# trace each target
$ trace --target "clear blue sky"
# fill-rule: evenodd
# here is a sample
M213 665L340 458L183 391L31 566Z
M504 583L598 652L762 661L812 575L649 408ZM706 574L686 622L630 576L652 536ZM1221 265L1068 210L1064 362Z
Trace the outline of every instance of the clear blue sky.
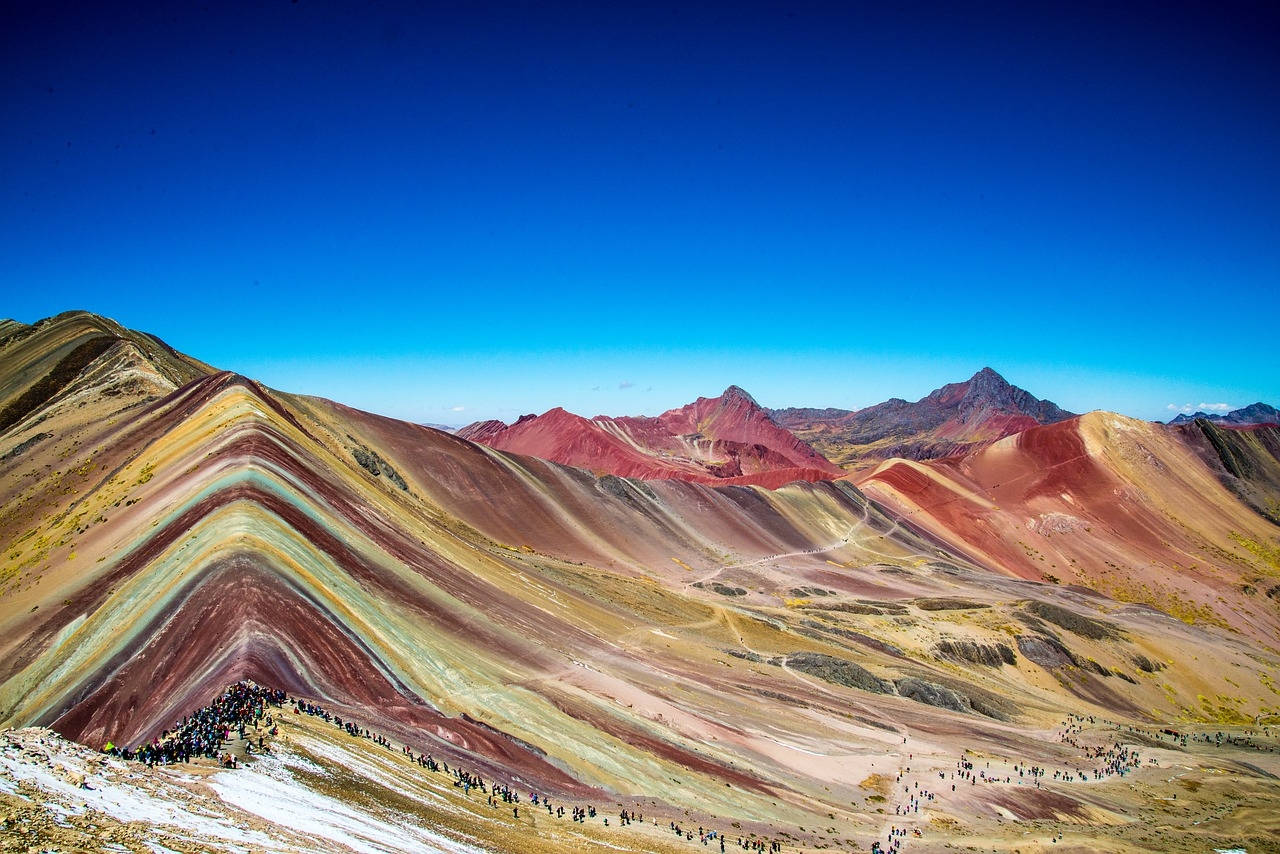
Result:
M766 405L864 406L894 395L913 399L989 364L1017 383L1068 408L1168 418L1167 404L1280 402L1280 71L1275 3L748 4L326 3L265 0L254 3L10 3L0 41L0 314L26 321L83 307L155 333L189 353L288 390L314 393L401 417L454 424L562 406L584 414L657 412L738 383Z

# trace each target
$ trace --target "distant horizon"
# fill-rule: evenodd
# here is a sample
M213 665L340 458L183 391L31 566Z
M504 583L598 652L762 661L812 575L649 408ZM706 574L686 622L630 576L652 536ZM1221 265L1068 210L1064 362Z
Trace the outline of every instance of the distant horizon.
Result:
M478 421L498 420L509 424L526 415L541 415L559 407L587 419L598 417L655 416L686 405L700 398L717 398L734 385L745 391L763 408L773 410L796 408L860 410L897 398L914 403L946 385L966 382L988 367L1011 384L1077 415L1093 411L1109 411L1145 420L1166 423L1181 414L1191 415L1200 412L1213 415L1222 415L1258 403L1276 406L1272 401L1262 398L1234 404L1225 402L1201 402L1197 404L1166 404L1163 413L1149 417L1106 406L1079 407L1067 405L1052 395L1018 381L996 364L982 364L965 374L936 382L932 387L916 395L894 393L859 406L846 406L833 403L774 403L762 397L747 381L731 381L716 388L700 391L671 403L652 387L634 391L636 383L623 380L615 389L592 388L590 394L649 405L638 411L590 411L575 407L567 401L574 396L568 393L565 400L550 400L540 408L500 407L500 414L465 416L467 408L424 408L428 415L421 418L378 407L378 402L387 400L377 389L346 384L346 380L376 365L377 360L355 357L346 363L349 370L335 370L343 378L333 385L340 393L327 393L289 383L295 377L306 383L325 385L324 379L315 372L292 373L295 363L268 364L281 381L273 380L271 371L264 373L220 363L205 356L200 350L177 343L161 329L135 325L109 313L84 309L63 309L33 318L0 317L29 325L64 312L85 311L113 320L128 328L154 335L179 351L221 370L235 371L283 392L326 398L348 406L414 423L456 429ZM500 381L490 386L490 394L499 394L504 386ZM882 382L892 383L891 376L882 375ZM396 376L404 382L404 374L397 372Z
M1234 0L1213 4L922 4L909 7L821 2L665 4L378 4L289 2L117 7L56 1L15 6L1 33L0 272L7 311L26 321L81 307L156 334L200 359L293 392L318 395L409 421L454 424L560 407L582 414L656 414L737 383L764 405L863 408L895 396L914 401L989 364L1020 388L1074 412L1103 409L1161 422L1184 410L1280 402L1275 340L1280 307L1280 61L1280 5Z

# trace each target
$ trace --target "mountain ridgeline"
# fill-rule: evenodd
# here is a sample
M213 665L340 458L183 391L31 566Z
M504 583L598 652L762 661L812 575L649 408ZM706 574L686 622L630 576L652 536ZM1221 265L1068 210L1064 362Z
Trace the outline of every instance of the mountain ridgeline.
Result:
M992 368L984 368L965 382L947 384L914 403L896 398L859 410L789 408L769 410L773 419L835 462L853 471L870 468L891 457L919 460L942 458L972 450L1036 425L1051 424L1071 418L1074 414L1011 384Z
M1267 424L1280 425L1280 411L1268 404L1258 402L1248 406L1237 409L1224 414L1199 411L1192 414L1180 414L1171 420L1170 424L1181 424L1199 420L1207 420L1223 426L1251 426Z

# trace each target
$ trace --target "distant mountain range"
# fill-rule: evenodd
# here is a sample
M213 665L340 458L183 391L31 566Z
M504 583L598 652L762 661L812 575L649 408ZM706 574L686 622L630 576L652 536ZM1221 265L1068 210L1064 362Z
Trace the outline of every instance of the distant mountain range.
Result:
M525 415L510 425L495 420L472 423L456 431L456 436L501 450L534 456L603 473L642 478L673 478L705 483L718 482L774 486L797 480L815 481L836 478L846 473L773 420L748 393L734 385L716 398L698 398L695 402L654 417L640 416L583 418L558 407L540 415Z
M773 420L849 471L869 468L888 458L929 459L950 456L980 447L1033 426L1053 423L1072 418L1074 414L1009 383L998 373L987 366L963 382L946 384L915 403L896 398L859 410L793 408L769 410Z
M1069 420L1078 416L1011 383L988 366L965 381L944 385L914 403L897 397L860 410L832 408L763 408L743 389L732 385L719 397L704 398L657 416L582 417L558 407L539 415L527 414L511 424L495 420L475 422L453 432L459 437L500 450L533 456L608 474L645 479L671 478L705 483L746 484L774 487L795 480L824 480L869 471L888 459L902 458L919 461L965 455L1030 428ZM1260 402L1227 414L1181 415L1169 423L1180 426L1202 418L1228 428L1280 423L1280 410Z
M1193 414L1181 414L1171 420L1169 424L1182 424L1200 419L1204 419L1225 425L1249 426L1265 424L1280 424L1280 410L1263 402L1258 402L1251 405L1234 410L1225 414L1214 414L1203 412L1197 412Z

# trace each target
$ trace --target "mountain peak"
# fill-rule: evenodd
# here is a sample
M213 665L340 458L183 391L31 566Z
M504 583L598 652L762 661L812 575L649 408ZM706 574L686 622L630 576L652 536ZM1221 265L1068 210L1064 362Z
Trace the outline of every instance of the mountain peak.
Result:
M498 422L485 422L458 431L461 437L499 449L620 476L653 479L676 478L708 483L727 481L775 486L796 480L825 480L844 473L772 419L744 389L732 384L719 397L701 397L688 405L653 416L596 416L588 420L557 406L538 416L525 415L508 428Z
M751 395L739 386L735 385L729 385L721 396L723 401L740 400L747 402L754 406L760 406Z
M982 368L970 378L970 382L982 381L991 382L997 382L1004 385L1010 385L1006 379L1001 374L991 367L987 366Z

